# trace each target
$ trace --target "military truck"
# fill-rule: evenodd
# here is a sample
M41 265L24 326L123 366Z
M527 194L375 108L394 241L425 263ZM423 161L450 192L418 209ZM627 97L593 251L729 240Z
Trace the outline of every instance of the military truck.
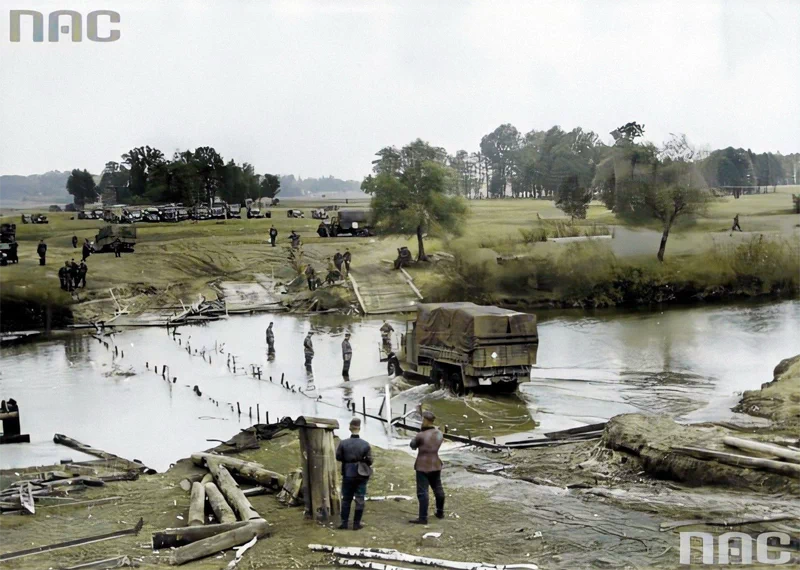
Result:
M98 233L95 238L94 251L97 253L114 251L116 243L119 242L121 251L128 252L133 252L136 242L136 227L131 225L105 225Z
M335 237L345 234L353 236L365 237L375 235L374 231L369 219L370 215L369 211L365 210L343 210L338 211L337 215L330 219L329 230L329 237Z
M423 377L434 384L448 388L456 394L462 395L468 390L479 387L505 393L513 393L521 382L529 382L531 367L535 365L538 346L537 320L535 315L489 306L482 306L467 302L422 304L417 305L416 319L406 322L406 332L402 334L398 352L391 351L386 355L388 375L403 374Z
M0 225L0 265L6 266L9 263L18 263L19 259L17 254L18 248L18 244L16 241L16 224L4 223Z

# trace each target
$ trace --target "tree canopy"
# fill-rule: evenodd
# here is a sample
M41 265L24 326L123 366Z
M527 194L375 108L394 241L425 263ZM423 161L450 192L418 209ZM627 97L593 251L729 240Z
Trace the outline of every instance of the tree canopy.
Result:
M418 260L426 261L423 238L425 232L440 232L458 234L467 214L467 206L461 197L454 194L456 186L455 173L446 164L446 153L441 149L418 139L398 150L392 147L386 147L377 153L378 159L373 164L374 175L367 176L362 184L362 189L372 195L371 203L372 215L377 226L385 232L406 235L416 234L418 242Z
M73 169L65 185L68 193L72 195L75 206L81 208L87 203L92 203L96 201L98 196L98 192L96 184L92 175L86 170Z

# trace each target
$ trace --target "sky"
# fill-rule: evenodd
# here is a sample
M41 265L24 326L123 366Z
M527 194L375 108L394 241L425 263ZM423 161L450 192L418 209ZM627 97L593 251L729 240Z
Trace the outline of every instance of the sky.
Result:
M512 123L522 133L558 125L567 130L580 125L611 143L610 130L631 120L645 124L645 138L659 144L672 133L685 133L693 144L715 148L731 146L787 153L800 151L800 0L557 0L185 0L81 1L4 0L0 6L0 174L28 174L82 167L99 174L105 164L135 146L151 145L170 155L176 150L213 145L224 158L254 164L257 172L360 179L369 173L375 152L386 145L400 146L419 137L449 150L477 151L481 137L503 123ZM84 14L84 41L75 44L63 33L58 42L48 41L47 14L66 8ZM86 14L102 8L120 13L120 40L102 44L86 39ZM44 14L44 43L31 42L32 25L24 21L21 42L10 42L10 9L38 10ZM110 24L100 23L100 35L106 35Z

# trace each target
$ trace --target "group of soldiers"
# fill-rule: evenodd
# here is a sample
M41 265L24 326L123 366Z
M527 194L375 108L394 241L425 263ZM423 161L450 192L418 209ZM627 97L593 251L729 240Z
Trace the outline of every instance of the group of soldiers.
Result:
M64 266L59 269L58 274L62 290L70 292L75 290L80 287L86 288L86 276L88 272L88 267L84 259L78 265L73 258L71 261L66 261Z
M345 278L349 272L352 260L352 254L347 247L344 253L337 251L333 257L328 259L328 272L325 279L325 284L332 284ZM314 291L322 284L314 267L309 263L306 267L304 273L307 280L309 290Z

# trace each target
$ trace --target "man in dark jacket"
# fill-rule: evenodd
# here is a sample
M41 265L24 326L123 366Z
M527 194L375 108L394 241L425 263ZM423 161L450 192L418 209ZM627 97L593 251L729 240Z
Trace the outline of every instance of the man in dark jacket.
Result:
M42 238L39 243L37 247L37 253L39 257L41 266L44 266L46 262L46 256L47 246Z
M428 491L429 485L433 490L436 503L436 509L435 516L440 519L444 518L444 511L445 495L441 481L442 462L438 455L438 451L443 441L443 433L434 426L435 416L431 411L424 411L422 415L422 429L410 442L410 447L419 452L415 463L417 494L419 505L419 517L408 522L415 524L427 524L429 500Z
M78 237L74 235L72 237L72 244L73 248L77 248L78 241Z
M275 339L273 329L273 322L270 322L266 330L266 341L268 345L268 352L274 352L274 345Z
M58 269L58 275L60 282L61 289L67 291L69 290L68 286L69 272L69 262L65 262L65 265Z
M342 373L343 377L349 378L349 372L352 356L352 350L350 342L350 332L346 333L342 345L343 368Z
M85 262L86 261L81 261L78 268L78 278L76 284L76 288L80 286L80 287L86 288L86 276L88 272L88 267Z
M86 261L89 257L91 254L91 246L90 246L88 238L86 238L82 247L82 261Z
M351 263L352 257L351 253L347 247L346 250L342 257L345 269L345 273L349 275Z
M70 290L73 290L77 288L78 281L79 267L73 258L69 264L69 268Z
M278 234L278 233L277 229L273 226L271 226L269 233L272 248L273 247L275 247Z
M359 462L371 467L373 460L369 443L360 438L361 419L354 417L350 422L351 438L340 441L336 451L336 459L342 463L342 489L341 524L339 529L347 529L351 505L354 498L356 505L353 521L353 530L358 530L362 528L361 519L362 521L369 475L364 473L362 468L360 474Z
M313 333L309 331L303 342L304 350L305 361L305 365L306 369L311 369L314 352L312 340L311 338Z

